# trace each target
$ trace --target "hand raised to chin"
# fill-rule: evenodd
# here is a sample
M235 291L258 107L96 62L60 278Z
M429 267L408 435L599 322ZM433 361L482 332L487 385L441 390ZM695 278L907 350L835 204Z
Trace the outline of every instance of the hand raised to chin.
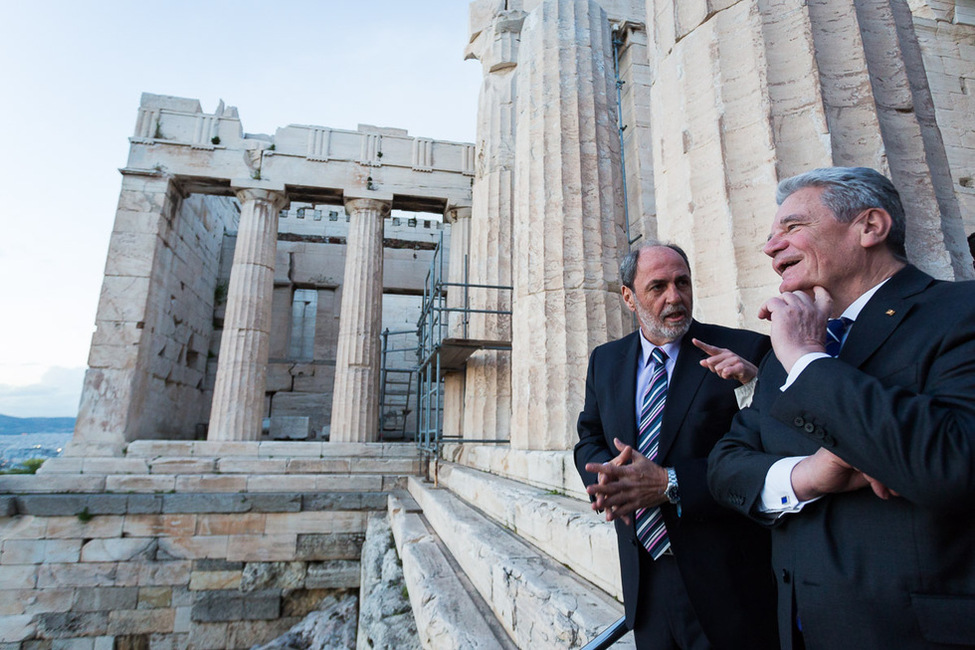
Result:
M790 371L797 360L806 354L813 352L825 352L825 340L826 324L832 309L832 298L826 289L816 285L811 294L801 291L785 292L765 302L760 309L758 317L771 322L771 340L774 353L786 371Z

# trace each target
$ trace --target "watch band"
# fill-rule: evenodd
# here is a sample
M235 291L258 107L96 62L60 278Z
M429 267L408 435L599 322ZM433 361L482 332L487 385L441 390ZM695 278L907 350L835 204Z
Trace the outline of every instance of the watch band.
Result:
M679 488L675 469L671 467L667 468L666 469L668 476L668 482L664 494L671 504L677 504L680 500Z

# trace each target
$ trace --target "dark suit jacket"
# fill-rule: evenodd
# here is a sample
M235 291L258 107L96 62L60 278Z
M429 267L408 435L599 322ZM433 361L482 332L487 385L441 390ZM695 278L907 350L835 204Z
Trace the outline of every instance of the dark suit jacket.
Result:
M713 445L727 430L738 409L734 391L739 382L720 379L698 363L705 355L690 342L693 337L729 349L757 364L770 348L768 338L752 332L694 322L682 341L664 409L657 464L675 467L680 488L682 513L680 517L670 503L662 507L672 547L685 586L705 633L716 648L766 648L776 646L773 579L769 567L769 543L767 531L715 503L706 486L706 458ZM579 441L575 448L575 462L585 484L595 483L597 476L584 470L586 462L607 462L617 455L613 437L637 448L636 397L636 373L641 345L638 331L619 340L597 347L591 355L587 377L585 405L578 421ZM633 526L616 521L627 624L633 627L640 581L639 543Z
M890 279L866 305L853 326L838 358L813 361L786 392L779 391L787 375L773 354L762 364L754 404L737 415L730 434L717 444L710 458L710 486L718 500L759 520L757 505L768 468L781 457L812 454L822 446L902 495L884 502L867 489L828 496L778 520L772 530L773 565L779 588L779 622L784 648L792 647L790 622L798 611L807 648L905 649L975 647L975 310L975 283L942 283L909 266Z

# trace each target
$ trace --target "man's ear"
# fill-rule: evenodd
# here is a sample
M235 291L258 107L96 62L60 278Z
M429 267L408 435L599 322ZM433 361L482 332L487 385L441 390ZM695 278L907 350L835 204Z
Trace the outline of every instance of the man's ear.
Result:
M621 289L622 296L626 304L630 311L635 312L636 308L634 301L634 296L632 290L628 287L624 285Z
M889 235L892 228L892 218L889 213L880 208L871 208L864 211L858 219L860 222L860 243L865 248L870 248L880 245L885 245L886 240Z

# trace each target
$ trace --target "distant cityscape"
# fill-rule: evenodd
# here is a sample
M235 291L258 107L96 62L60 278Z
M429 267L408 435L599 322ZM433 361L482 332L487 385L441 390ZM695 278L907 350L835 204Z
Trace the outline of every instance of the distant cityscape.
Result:
M19 418L0 414L0 471L14 469L31 459L44 459L59 456L71 438L74 426L75 418L64 417L50 418L39 417L31 418Z

